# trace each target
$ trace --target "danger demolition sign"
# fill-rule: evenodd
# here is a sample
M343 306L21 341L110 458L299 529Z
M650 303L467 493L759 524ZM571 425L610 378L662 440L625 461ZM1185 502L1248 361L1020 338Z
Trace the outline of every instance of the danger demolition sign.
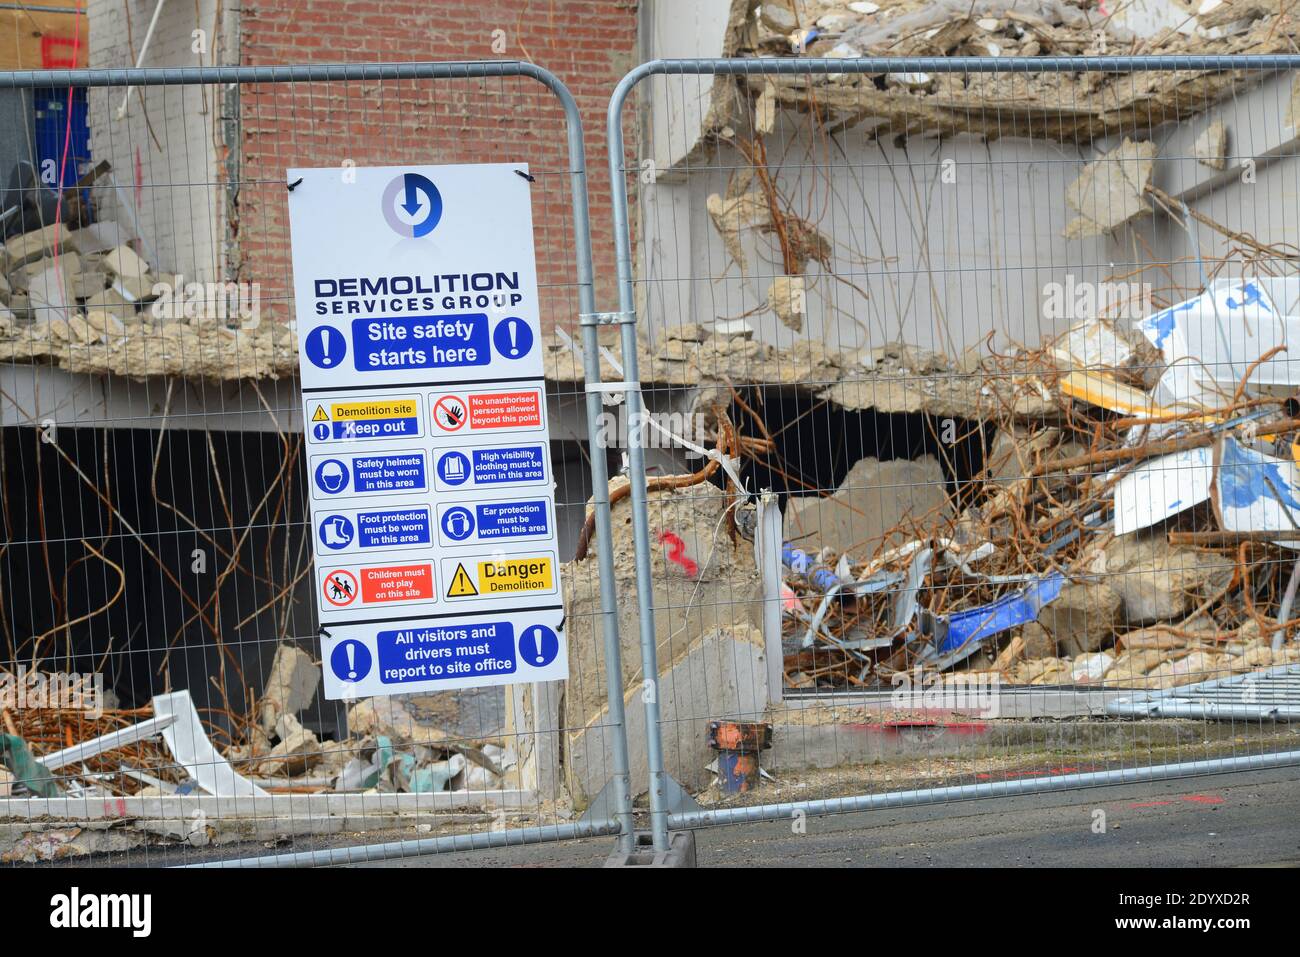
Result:
M401 167L290 170L289 209L316 577L327 698L334 699L567 678L567 667L540 333L529 183L520 164Z

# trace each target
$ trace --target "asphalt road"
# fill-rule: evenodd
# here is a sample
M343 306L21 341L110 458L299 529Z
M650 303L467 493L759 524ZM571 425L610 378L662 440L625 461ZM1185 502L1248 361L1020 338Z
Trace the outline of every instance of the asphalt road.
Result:
M807 819L805 834L793 834L790 822L730 826L697 831L698 864L703 867L945 866L1170 867L1300 866L1300 769L1286 769L1056 794L966 802L952 805L847 814ZM613 847L610 839L415 858L369 866L422 867L552 867L601 865ZM1098 834L1099 812L1104 812L1104 832Z

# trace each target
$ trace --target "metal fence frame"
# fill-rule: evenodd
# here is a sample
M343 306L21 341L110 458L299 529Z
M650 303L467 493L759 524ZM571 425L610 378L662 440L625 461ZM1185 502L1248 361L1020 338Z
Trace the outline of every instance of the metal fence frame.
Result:
M597 448L596 428L601 410L600 365L591 246L585 145L580 111L571 92L552 72L531 63L516 61L464 61L182 68L46 70L0 73L0 88L27 89L52 86L105 87L138 87L383 80L419 80L529 77L554 94L565 116L579 305L582 319L588 441ZM623 702L608 488L609 478L605 456L589 455L595 514L602 627L610 728L614 738L612 775L608 787L607 818L484 833L476 833L248 858L195 865L201 867L259 867L312 866L387 860L414 855L529 844L615 834L621 849L630 852L634 838Z
M636 424L644 412L637 370L634 270L627 187L626 147L622 119L627 99L641 81L653 76L707 76L825 74L1125 72L1146 71L1300 70L1300 56L1291 55L1063 57L932 57L660 59L641 64L622 78L611 96L607 116L608 156L617 260L619 307L629 420ZM668 831L731 823L788 820L792 815L857 811L1171 779L1206 774L1300 765L1300 751L1223 758L1009 781L712 810L683 810L670 807L670 778L665 772L657 696L644 697L652 842L657 852L669 849ZM646 494L645 455L639 428L628 428L629 459L643 676L658 676L651 584L651 550Z

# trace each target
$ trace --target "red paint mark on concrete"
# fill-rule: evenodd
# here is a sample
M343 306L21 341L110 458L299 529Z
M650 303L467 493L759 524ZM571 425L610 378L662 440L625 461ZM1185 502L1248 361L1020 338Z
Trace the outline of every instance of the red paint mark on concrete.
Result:
M1225 799L1219 796L1211 795L1195 794L1180 796L1179 801L1184 803L1207 804L1211 805L1224 803ZM1171 800L1134 803L1127 805L1132 809L1138 809L1171 806L1178 802Z
M685 542L676 534L670 531L660 533L658 540L661 545L667 546L667 558L682 568L685 574L691 578L697 578L699 574L699 568L698 563L687 555Z
M951 722L915 720L888 721L877 727L879 731L894 732L901 730L926 729L938 729L958 734L983 734L989 730L989 724L981 722Z

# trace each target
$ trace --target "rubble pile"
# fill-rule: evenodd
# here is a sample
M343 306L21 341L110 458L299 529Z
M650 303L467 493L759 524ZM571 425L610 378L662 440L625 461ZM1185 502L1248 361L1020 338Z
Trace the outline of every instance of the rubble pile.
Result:
M151 706L122 710L102 688L79 687L57 698L44 694L38 701L30 689L54 687L57 677L20 668L17 673L0 670L0 765L0 799L16 798L21 808L31 798L76 799L130 798L156 800L195 795L265 797L279 795L416 794L484 792L518 787L521 760L500 736L453 738L406 696L359 700L348 706L345 739L322 739L304 724L320 683L320 664L299 648L283 643L278 648L261 694L248 714L210 714L201 719L186 691L155 697ZM37 822L11 808L0 825L0 863L55 859L111 849L86 821L68 829ZM195 846L212 842L214 821L189 831L189 816L169 822L161 804L150 811L142 804L135 840L180 839ZM233 821L223 840L247 837ZM176 732L187 720L192 728Z
M291 329L230 308L230 284L187 282L184 276L158 273L113 222L99 222L77 228L59 222L10 237L0 251L0 361L49 362L71 372L121 375L136 378L171 375L214 380L276 378L294 374L297 361L296 341Z
M1295 598L1300 575L1300 377L1281 358L1289 324L1300 321L1300 279L1261 278L1216 280L1202 296L1157 312L1135 324L1093 318L1039 349L986 359L970 376L987 400L979 418L997 427L983 470L957 498L963 509L932 509L890 532L874 554L856 556L811 544L784 548L786 680L795 687L887 687L893 675L916 668L988 673L1014 684L1091 684L1132 688L1165 688L1300 661ZM1009 392L1032 400L1042 411L1026 416L1023 403L1001 401ZM1236 332L1216 337L1216 316Z
M1199 54L1216 55L1291 52L1300 34L1300 15L1291 4L1265 0L1228 0L1188 5L1184 12L1168 0L1169 25L1141 37L1128 27L1124 9L1112 11L1090 0L891 0L867 3L845 0L765 0L758 4L734 5L727 56L896 57L1006 57ZM1251 81L1245 74L1225 71L1164 73L926 74L742 77L757 129L769 133L775 105L811 112L830 127L864 124L873 136L933 131L1001 136L1031 136L1076 142L1119 132L1143 130L1202 110Z

